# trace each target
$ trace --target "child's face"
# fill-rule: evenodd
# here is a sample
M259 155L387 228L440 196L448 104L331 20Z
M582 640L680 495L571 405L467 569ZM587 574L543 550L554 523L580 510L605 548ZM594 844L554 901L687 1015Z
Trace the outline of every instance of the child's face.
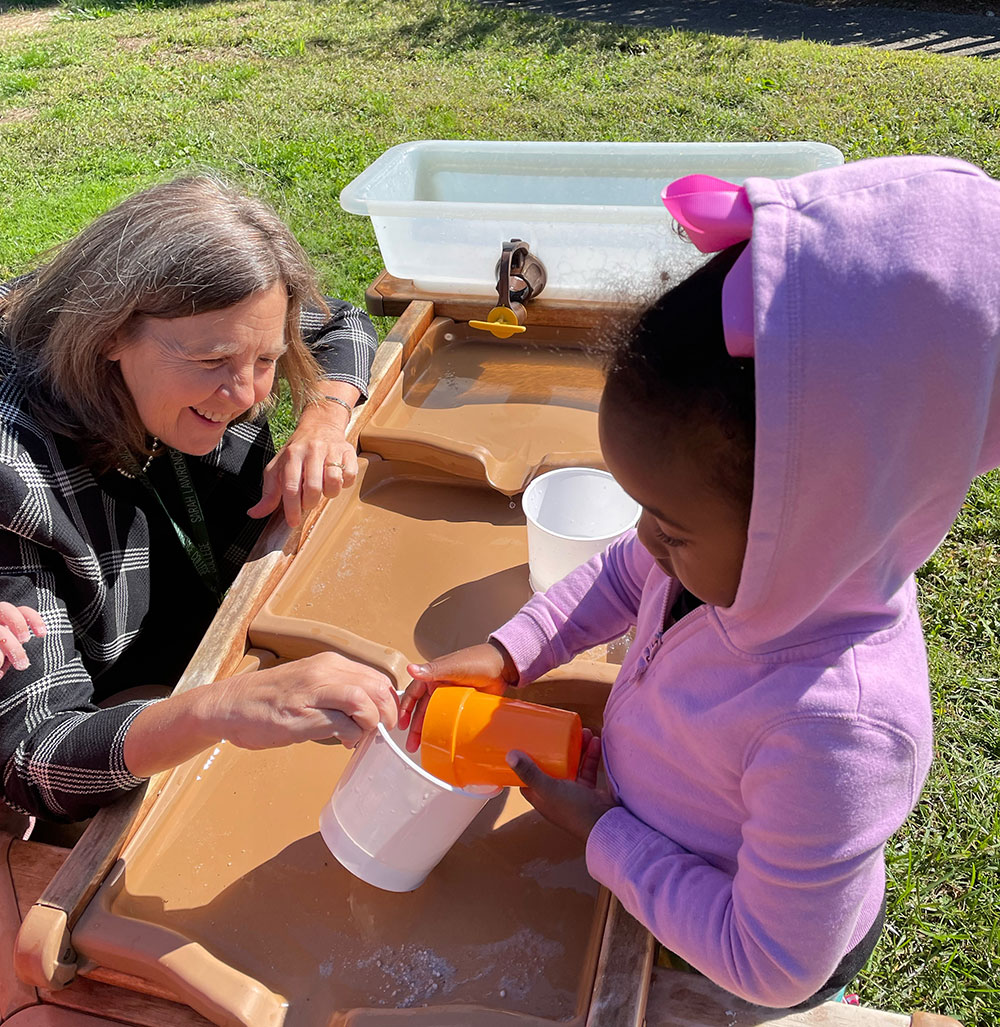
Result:
M741 511L736 500L726 497L710 483L704 471L704 462L714 446L725 446L723 435L697 446L689 445L680 427L671 444L663 444L655 426L621 401L604 397L601 404L599 421L601 446L608 468L622 487L643 507L637 529L638 538L662 569L705 603L722 607L730 606L736 597L746 547L749 510Z

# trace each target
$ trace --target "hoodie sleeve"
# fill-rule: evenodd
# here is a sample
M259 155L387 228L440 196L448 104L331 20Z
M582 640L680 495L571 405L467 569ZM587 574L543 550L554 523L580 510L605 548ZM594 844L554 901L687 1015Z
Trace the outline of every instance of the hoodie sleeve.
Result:
M870 926L884 890L883 846L916 802L921 779L916 741L890 724L859 716L810 716L789 720L767 730L748 755L739 791L748 812L734 874L691 852L619 806L602 816L587 841L587 866L593 877L608 888L660 941L729 992L760 1005L785 1008L803 1001L822 988L842 958Z
M515 616L492 635L510 654L520 673L520 683L527 683L568 662L579 652L619 637L635 624L644 583L654 563L648 552L638 541L634 531L630 531L597 555L543 593L537 593Z

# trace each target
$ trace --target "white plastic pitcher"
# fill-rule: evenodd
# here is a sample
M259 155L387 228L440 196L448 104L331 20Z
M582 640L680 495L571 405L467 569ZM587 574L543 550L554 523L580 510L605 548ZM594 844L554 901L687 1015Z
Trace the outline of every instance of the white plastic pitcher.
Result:
M544 473L531 481L523 493L522 504L527 524L529 583L534 591L544 591L592 556L600 552L623 533L636 525L641 507L619 486L609 472L592 468L561 468Z
M406 731L388 731L381 724L359 744L320 816L320 833L331 852L346 869L365 882L385 890L403 892L417 889L487 802L503 790L496 787L459 790L426 773L419 765L419 753L407 754L405 748Z

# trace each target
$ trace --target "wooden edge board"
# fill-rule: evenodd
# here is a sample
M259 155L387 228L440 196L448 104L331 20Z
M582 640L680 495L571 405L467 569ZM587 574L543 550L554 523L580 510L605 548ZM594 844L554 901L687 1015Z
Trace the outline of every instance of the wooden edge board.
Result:
M211 1027L211 1023L187 1005L135 991L113 984L78 976L69 986L57 991L43 990L39 994L43 1003L103 1017L110 1017L134 1027Z
M403 313L412 302L419 301L432 302L437 315L464 322L473 319L483 319L497 302L496 294L470 295L427 292L416 287L412 281L396 278L383 271L366 293L366 304L369 312L376 315L395 315ZM595 324L639 306L622 301L601 301L566 298L546 299L543 294L542 298L530 300L526 306L526 323L530 325L579 328L593 328Z
M648 930L627 912L617 899L612 895L608 910L586 1027L641 1027L644 1023L656 941Z
M646 1027L774 1027L961 1027L958 1021L934 1014L915 1011L911 1016L853 1004L827 1002L808 1010L785 1010L756 1006L735 997L697 973L654 966L646 1012Z

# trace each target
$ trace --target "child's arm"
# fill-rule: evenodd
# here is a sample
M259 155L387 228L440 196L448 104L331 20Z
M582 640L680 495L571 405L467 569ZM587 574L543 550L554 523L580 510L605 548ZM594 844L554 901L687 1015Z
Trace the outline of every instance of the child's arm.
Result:
M413 753L419 747L424 711L428 697L439 685L464 685L495 693L537 678L591 646L619 637L635 623L645 579L654 562L631 531L544 593L537 593L510 621L491 635L489 642L464 649L422 664L412 664L407 668L413 679L401 698L399 726L410 727L406 748Z
M16 670L26 670L30 664L23 645L33 636L42 637L47 633L45 623L37 611L30 607L24 606L17 607L7 602L0 602L0 678L11 666Z
M654 566L653 559L631 531L543 593L538 593L509 621L490 636L502 645L518 669L519 683L532 682L549 671L570 661L576 654L594 646L618 638L635 625L646 579Z

